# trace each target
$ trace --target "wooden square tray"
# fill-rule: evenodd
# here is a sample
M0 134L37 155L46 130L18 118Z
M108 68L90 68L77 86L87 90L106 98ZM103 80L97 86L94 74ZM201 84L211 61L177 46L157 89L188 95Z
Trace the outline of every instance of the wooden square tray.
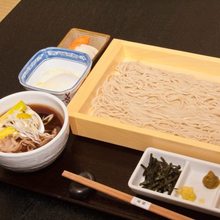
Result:
M103 141L131 148L139 150L145 150L146 147L150 146L193 157L218 163L220 162L220 146L215 145L172 135L153 130L139 128L131 125L127 125L114 121L96 117L88 114L88 110L91 102L96 93L97 88L101 85L108 75L119 62L127 60L140 60L145 63L164 69L171 71L190 74L198 77L201 79L206 79L220 82L220 77L218 74L220 70L220 59L201 55L184 52L162 48L115 39L113 40L87 78L75 96L70 103L68 107L72 132L75 134Z

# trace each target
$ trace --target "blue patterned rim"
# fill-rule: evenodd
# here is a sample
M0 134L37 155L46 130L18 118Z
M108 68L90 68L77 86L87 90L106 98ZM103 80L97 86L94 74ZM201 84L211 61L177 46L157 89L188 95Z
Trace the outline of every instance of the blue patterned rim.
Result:
M91 58L86 54L81 52L66 49L62 48L52 47L47 47L49 48L42 49L35 54L33 56L26 64L22 69L19 74L18 77L20 84L29 89L43 91L56 94L60 94L71 90L77 89L77 88L79 84L86 76L91 68L92 62ZM84 72L76 83L70 88L66 90L60 92L56 91L39 88L29 85L26 83L33 73L42 63L53 58L59 58L73 62L82 64L87 67L86 68Z

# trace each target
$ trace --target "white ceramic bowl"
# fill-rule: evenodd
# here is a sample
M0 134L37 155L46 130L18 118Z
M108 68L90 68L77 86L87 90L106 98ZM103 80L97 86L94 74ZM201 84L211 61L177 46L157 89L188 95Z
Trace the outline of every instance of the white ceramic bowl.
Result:
M19 74L18 78L21 85L23 85L25 89L29 90L42 91L52 94L56 96L60 99L67 105L82 83L88 74L91 68L92 61L88 55L84 53L77 51L54 47L48 47L37 52L26 64L22 69Z
M69 122L67 110L65 104L61 100L54 96L50 94L44 92L34 91L22 91L24 92L19 92L5 97L0 100L0 116L4 113L11 107L17 103L18 101L23 100L27 104L35 104L47 106L53 109L63 117L63 125L60 131L55 138L46 144L34 150L28 152L16 153L8 153L0 152L0 166L10 170L21 172L30 172L38 170L47 166L50 164L60 155L64 148L68 139L69 133Z

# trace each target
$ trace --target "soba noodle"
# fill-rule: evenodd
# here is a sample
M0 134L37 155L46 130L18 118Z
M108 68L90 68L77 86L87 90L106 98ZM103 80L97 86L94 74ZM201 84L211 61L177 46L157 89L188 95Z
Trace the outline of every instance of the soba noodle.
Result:
M199 80L192 76L184 74L176 74L147 66L137 62L124 62L117 66L114 73L109 76L98 90L96 95L91 104L90 114L99 117L108 118L118 120L123 123L131 124L136 126L170 133L178 136L195 139L204 142L220 145L220 84L203 80Z

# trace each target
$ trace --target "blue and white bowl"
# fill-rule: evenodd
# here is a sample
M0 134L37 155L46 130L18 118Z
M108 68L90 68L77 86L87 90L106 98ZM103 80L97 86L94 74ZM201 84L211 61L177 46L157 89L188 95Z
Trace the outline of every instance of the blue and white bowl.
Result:
M88 74L91 68L92 62L91 58L87 54L77 51L54 47L49 47L39 51L28 61L19 74L19 82L23 85L25 89L30 90L42 91L53 94L63 101L66 104L68 104L75 93Z

